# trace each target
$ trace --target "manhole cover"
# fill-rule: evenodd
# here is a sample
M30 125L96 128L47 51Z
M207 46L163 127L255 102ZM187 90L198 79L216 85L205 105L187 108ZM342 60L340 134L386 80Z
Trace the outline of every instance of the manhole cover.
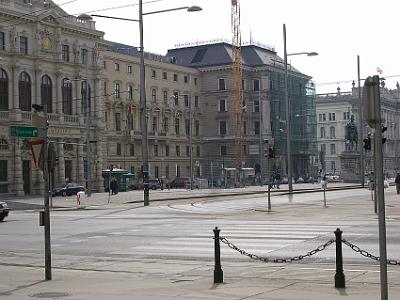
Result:
M50 298L48 299L60 298L69 296L70 295L66 293L54 292L46 292L42 293L39 293L31 295L31 297L40 298Z

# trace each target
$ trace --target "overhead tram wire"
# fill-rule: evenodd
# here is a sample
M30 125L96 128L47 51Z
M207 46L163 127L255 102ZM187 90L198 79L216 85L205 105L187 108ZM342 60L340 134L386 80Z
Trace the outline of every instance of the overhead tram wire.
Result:
M88 11L79 13L68 14L57 17L54 17L55 20L59 19L66 18L73 16L78 16L82 14L90 14L96 12L109 11L124 8L136 6L138 6L138 3L134 4L130 4L121 6L117 6ZM4 26L1 27L3 28L12 27L14 26L28 24L32 24L41 22L41 20L29 20L27 21L21 21L18 23L13 24ZM17 17L17 18L28 17L38 17L37 15L33 15L32 12L30 13L25 14L18 16ZM148 4L157 2L166 1L167 0L153 0L151 1L143 2L143 4ZM77 1L79 0L71 0L70 2L64 3L66 4ZM35 12L39 12L43 10L47 10L50 8L39 10ZM4 21L7 22L9 21ZM1 26L1 21L0 24Z

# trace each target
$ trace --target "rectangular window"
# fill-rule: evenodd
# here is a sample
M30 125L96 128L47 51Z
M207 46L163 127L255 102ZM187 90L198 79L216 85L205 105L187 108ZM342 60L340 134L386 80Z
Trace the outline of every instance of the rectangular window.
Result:
M179 135L180 130L179 125L179 118L175 118L175 134L178 135Z
M184 83L188 83L188 76L185 75L184 78Z
M114 71L120 71L120 67L119 63L114 63Z
M202 156L199 154L201 154L200 150L200 146L196 146L196 156L198 157Z
M166 145L165 148L165 156L168 157L170 156L170 149L169 145Z
M120 83L115 83L114 88L114 94L115 98L120 98Z
M0 160L0 194L3 193L7 193L8 191L8 183L7 185L8 179L8 161L6 160Z
M226 103L226 99L220 99L219 102L219 112L226 112L227 110Z
M164 117L163 122L163 129L165 133L168 133L169 127L168 125L169 121L168 117Z
M133 66L132 65L128 65L127 68L127 73L129 74L133 74Z
M88 50L86 49L81 49L81 63L84 64L88 63Z
M259 121L255 121L254 124L254 133L255 135L259 135L260 133L260 123Z
M225 90L226 88L225 83L225 79L221 78L220 78L218 82L218 89L221 90Z
M135 156L135 145L134 144L130 144L129 146L129 150L130 156Z
M327 153L326 152L326 144L321 144L321 152Z
M107 83L105 80L103 83L103 91L104 95L107 95Z
M195 107L198 108L199 106L199 97L197 96L195 96Z
M336 166L335 161L331 161L331 169L334 173L336 170Z
M227 125L226 121L220 121L219 124L219 135L226 135L227 133Z
M153 116L152 121L152 131L155 132L156 132L158 128L157 123L158 119L157 121L157 116Z
M260 104L259 100L254 100L254 112L256 112L256 113L260 111Z
M163 101L164 105L168 105L168 91L163 91Z
M155 102L156 102L157 97L156 90L157 89L152 89L152 101Z
M62 45L62 60L65 62L69 62L70 60L70 52L69 45Z
M180 157L180 146L178 145L176 145L176 156L179 157Z
M322 114L319 114L319 122L322 122Z
M4 32L0 32L0 50L5 50L5 34Z
M155 157L159 156L158 145L156 144L154 145L153 146L153 152Z
M173 75L173 80L177 82L178 80L178 75L176 74Z
M226 145L221 145L220 148L220 155L222 156L226 156L227 154L227 149Z
M243 123L243 132L245 136L247 133L247 123L245 120Z
M20 36L20 53L24 54L28 54L28 38L23 36Z
M169 174L170 176L169 171L169 167L168 164L165 168L165 174L166 178L169 178Z
M335 144L330 144L330 151L331 155L337 154L336 153L336 149Z
M199 129L200 127L199 120L195 120L195 136L199 136Z
M151 70L151 76L152 78L156 78L156 70Z
M184 95L184 104L187 109L189 106L189 95Z
M326 113L322 114L322 117L323 121L326 121L326 114L324 114Z
M167 72L163 72L163 79L166 80L167 80Z
M159 178L159 168L160 167L156 166L154 168L154 176L157 178Z
M198 79L196 78L194 78L194 84L197 85L198 83Z
M253 91L259 91L260 89L260 80L256 79L257 80L253 80Z
M127 98L128 100L132 100L133 98L133 88L130 84L127 89Z
M122 155L122 147L120 143L118 143L116 144L117 148L117 155L120 156Z
M335 113L332 113L332 121L335 121L336 119Z
M190 148L187 144L186 149L186 156L189 157L190 155Z
M188 137L190 134L190 121L189 119L185 119L185 132Z
M119 113L115 113L115 127L116 131L121 131L121 114Z
M176 165L176 177L180 177L181 175L181 169L179 165Z
M179 104L179 97L178 92L174 92L174 102L175 106L178 106Z
M128 114L127 119L127 124L128 130L133 130L133 116L132 114Z

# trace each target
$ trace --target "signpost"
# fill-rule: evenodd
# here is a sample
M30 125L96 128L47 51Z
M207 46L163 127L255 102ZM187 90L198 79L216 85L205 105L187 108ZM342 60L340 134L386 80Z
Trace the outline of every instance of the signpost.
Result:
M31 138L38 137L39 135L39 130L37 127L19 126L10 126L10 132L11 136L27 138Z

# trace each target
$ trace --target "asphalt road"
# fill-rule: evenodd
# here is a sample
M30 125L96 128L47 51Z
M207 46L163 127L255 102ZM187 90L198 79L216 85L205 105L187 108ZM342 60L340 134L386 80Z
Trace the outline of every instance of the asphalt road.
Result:
M206 198L196 201L172 201L155 204L149 207L133 204L99 210L68 210L51 212L51 240L53 260L53 266L61 268L82 269L96 265L99 269L112 271L115 261L169 261L213 261L213 236L212 229L217 226L221 229L221 235L246 252L269 258L281 258L302 255L334 238L333 231L339 227L343 230L343 237L374 255L379 255L377 218L373 211L373 204L370 198L370 192L366 190L332 191L327 196L328 208L323 208L322 193L309 193L292 196L272 196L272 212L267 212L265 195L250 195L239 197ZM5 262L8 257L17 263L43 265L44 240L43 227L38 227L38 211L19 211L12 213L6 222L0 223L1 252ZM400 201L392 188L387 193L387 241L388 257L399 260L400 238ZM335 244L300 263L334 267L335 257ZM378 266L376 262L362 256L345 246L343 247L345 264L360 268ZM248 262L248 258L221 244L221 261L233 263Z

